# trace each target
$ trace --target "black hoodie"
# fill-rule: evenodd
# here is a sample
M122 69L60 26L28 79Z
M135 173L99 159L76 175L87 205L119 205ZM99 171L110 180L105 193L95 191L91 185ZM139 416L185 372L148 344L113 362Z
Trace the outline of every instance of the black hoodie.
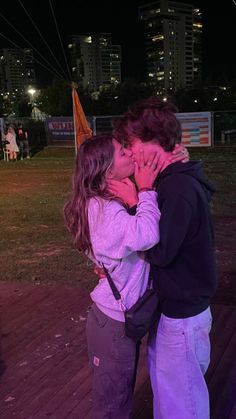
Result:
M216 289L216 268L214 250L214 238L212 222L209 206L209 201L215 189L204 178L201 162L191 161L185 164L181 163L170 164L159 176L156 183L158 194L159 207L161 211L160 228L160 243L148 251L148 259L151 264L151 272L154 282L154 286L157 290L160 297L162 313L169 317L176 318L190 317L198 314L209 306L209 301Z

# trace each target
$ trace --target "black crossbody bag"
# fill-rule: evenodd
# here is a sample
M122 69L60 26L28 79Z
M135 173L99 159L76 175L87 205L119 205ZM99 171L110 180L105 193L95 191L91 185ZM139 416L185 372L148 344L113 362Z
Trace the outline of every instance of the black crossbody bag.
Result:
M150 329L152 325L157 324L160 317L160 310L158 296L155 290L148 287L143 296L139 298L137 302L129 309L124 311L125 317L125 332L126 336L134 340L136 343L141 340ZM117 301L121 300L121 296L114 283L108 271L103 264L103 268L114 296ZM150 286L150 279L149 284Z

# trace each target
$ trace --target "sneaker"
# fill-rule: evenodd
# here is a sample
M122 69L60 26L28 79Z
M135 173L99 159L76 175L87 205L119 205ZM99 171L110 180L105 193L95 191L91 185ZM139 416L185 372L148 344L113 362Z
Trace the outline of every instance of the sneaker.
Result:
M27 159L30 159L30 156L27 156Z

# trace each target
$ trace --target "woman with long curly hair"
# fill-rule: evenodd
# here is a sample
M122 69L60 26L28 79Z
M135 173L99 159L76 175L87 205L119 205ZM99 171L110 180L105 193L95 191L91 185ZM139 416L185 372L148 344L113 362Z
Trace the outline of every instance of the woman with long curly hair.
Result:
M149 161L139 165L133 161L131 151L125 148L109 134L93 136L81 145L77 154L74 174L72 195L64 209L66 225L74 238L77 248L99 266L104 265L112 275L113 280L121 295L122 304L115 299L106 277L101 279L90 295L93 303L88 313L87 324L87 336L89 356L93 371L93 418L120 418L125 419L130 417L135 373L137 348L134 341L125 336L124 325L124 309L129 309L143 294L147 287L149 275L149 265L145 259L144 251L155 245L159 240L159 225L160 213L157 202L157 195L152 186L158 172L158 156L154 154ZM121 183L123 187L126 202L116 199L111 190L116 182ZM128 208L137 204L136 215L129 214ZM128 178L134 174L137 187Z

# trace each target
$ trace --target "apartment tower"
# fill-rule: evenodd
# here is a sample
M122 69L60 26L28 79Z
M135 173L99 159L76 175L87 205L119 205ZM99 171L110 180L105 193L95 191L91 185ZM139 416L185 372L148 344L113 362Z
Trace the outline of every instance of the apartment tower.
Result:
M146 79L156 84L159 93L164 93L169 91L192 86L195 80L200 81L201 73L201 38L202 30L201 13L199 9L194 9L192 4L165 0L161 0L139 7L139 19L144 22L146 59Z
M91 92L98 91L101 89L121 82L121 46L112 44L111 34L107 33L102 33L98 34L93 34L73 35L71 38L71 42L68 46L69 53L71 60L73 79L82 84L84 88L88 88Z

